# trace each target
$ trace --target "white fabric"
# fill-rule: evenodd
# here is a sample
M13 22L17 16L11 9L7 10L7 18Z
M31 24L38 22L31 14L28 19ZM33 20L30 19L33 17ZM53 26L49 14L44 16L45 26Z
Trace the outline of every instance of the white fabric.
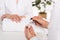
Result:
M3 0L0 0L0 18L2 15L3 14L5 13L5 9L4 2Z
M47 40L48 38L47 34L41 33L36 33L36 36L32 37L31 40Z
M0 14L1 14L1 16L6 13L9 13L9 14L16 14L17 13L17 15L19 15L19 16L26 16L26 19L22 19L19 23L13 22L10 19L4 19L2 23L2 29L3 29L3 31L20 31L21 29L23 30L24 27L25 27L25 25L27 25L28 24L31 17L33 16L33 13L32 13L32 1L31 0L18 0L18 4L16 3L16 0L0 0L2 2L0 3L1 5L0 5L1 11L0 12L1 12ZM1 11L2 11L2 12ZM8 24L8 25L7 25Z
M56 0L55 6L53 8L51 15L51 20L49 25L49 29L48 32L49 30L48 36L48 40L60 40L60 0Z
M41 40L39 38L35 36L36 37L32 37L31 40Z

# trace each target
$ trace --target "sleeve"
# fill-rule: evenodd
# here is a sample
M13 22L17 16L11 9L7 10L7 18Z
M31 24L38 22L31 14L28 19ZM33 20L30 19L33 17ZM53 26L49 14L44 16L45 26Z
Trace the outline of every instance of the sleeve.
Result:
M33 38L30 39L32 40L41 40L37 37L33 37Z
M6 13L14 14L17 13L17 9L16 0L9 0L5 1L5 7Z
M33 17L33 13L32 6L32 1L31 0L27 0L26 3L26 15L27 13L26 17L29 19Z
M5 8L4 1L2 0L0 0L0 19L2 15L5 14Z

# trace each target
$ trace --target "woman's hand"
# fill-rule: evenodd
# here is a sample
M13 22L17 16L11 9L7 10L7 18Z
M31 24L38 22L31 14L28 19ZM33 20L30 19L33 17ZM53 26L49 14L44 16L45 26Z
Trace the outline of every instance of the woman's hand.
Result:
M31 19L35 22L35 24L44 28L47 28L48 24L48 22L42 19L44 18L40 16L35 16Z
M9 14L3 14L1 17L2 22L4 19L5 18L12 16Z
M26 17L24 16L19 16L15 14L11 15L12 14L5 14L1 17L2 21L4 18L12 19L11 20L16 22L20 22L22 18Z
M31 38L36 36L36 35L32 27L33 26L28 25L30 26L26 26L25 29L25 35L27 39L28 40L32 39Z
M13 21L18 22L20 22L22 19L23 18L26 16L19 16L15 14L13 15L12 15L9 17L7 17Z

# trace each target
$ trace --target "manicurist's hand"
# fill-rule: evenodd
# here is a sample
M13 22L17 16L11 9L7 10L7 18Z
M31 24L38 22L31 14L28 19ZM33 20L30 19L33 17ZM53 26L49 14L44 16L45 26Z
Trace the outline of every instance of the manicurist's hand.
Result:
M40 16L35 16L31 19L34 21L35 25L42 26L40 27L47 28L48 24L48 22L42 19L44 18Z

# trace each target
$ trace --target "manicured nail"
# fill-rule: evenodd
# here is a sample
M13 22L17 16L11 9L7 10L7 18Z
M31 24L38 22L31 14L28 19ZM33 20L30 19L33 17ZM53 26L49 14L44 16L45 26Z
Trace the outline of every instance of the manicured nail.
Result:
M31 20L33 19L32 17Z
M28 26L25 27L28 28Z

